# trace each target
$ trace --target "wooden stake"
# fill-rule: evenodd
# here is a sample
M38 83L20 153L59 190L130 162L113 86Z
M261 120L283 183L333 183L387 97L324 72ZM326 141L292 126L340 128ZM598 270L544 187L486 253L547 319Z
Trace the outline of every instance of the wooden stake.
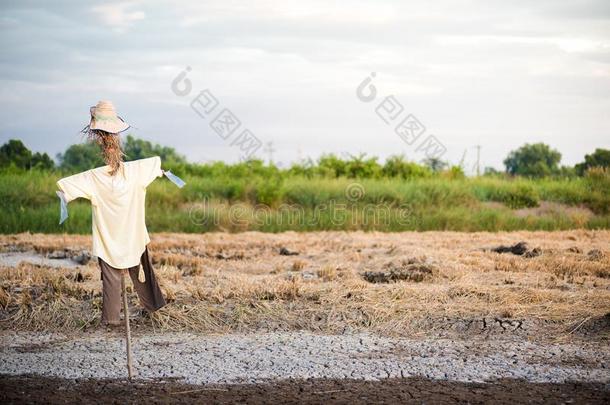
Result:
M122 270L121 281L124 314L126 335L127 366L128 370L128 377L130 381L133 376L132 356L131 345L131 338L129 318L128 304L125 279L126 270Z

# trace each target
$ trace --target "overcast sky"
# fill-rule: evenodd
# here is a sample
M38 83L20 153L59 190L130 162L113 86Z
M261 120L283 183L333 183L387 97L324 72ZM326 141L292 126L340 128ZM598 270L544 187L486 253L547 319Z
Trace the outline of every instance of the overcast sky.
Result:
M481 144L481 166L501 167L505 154L527 142L545 142L561 151L564 164L574 164L597 147L610 148L610 0L358 1L323 0L237 1L230 0L97 2L89 1L19 1L2 1L0 17L0 141L20 137L30 149L55 154L82 140L79 130L87 124L89 107L102 99L112 100L135 136L174 147L192 161L237 160L244 154L232 141L245 128L263 143L273 142L274 160L286 164L300 157L318 157L321 153L354 154L362 152L381 158L403 152L409 159L420 160L426 155L417 145L431 134L448 149L442 158L457 164L462 158L470 170L476 157L475 145ZM410 146L393 131L397 123L411 113L426 127L426 132ZM224 108L228 108L242 124L226 141L210 128L210 121ZM216 109L202 119L191 107L190 102L207 88L219 103ZM386 122L375 113L378 105L391 94L404 108L395 121ZM373 72L377 98L365 103L356 96L356 87ZM172 82L188 65L191 92L183 96L172 91ZM257 155L267 158L261 147Z

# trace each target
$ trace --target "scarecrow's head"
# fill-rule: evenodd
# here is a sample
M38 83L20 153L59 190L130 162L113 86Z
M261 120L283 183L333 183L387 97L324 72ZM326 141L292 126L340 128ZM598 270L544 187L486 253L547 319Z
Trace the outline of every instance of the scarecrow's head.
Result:
M124 155L121 147L121 143L119 133L129 128L129 125L122 120L117 114L113 104L109 101L99 101L98 104L90 109L91 119L89 124L81 131L86 134L89 139L95 142L100 146L105 163L110 167L110 174L113 175L120 169Z

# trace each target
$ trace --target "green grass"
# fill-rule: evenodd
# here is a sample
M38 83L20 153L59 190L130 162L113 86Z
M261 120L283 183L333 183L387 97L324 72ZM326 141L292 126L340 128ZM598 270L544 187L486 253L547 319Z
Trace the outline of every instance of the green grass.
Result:
M397 178L382 179L312 178L281 176L266 177L254 174L246 178L226 176L207 177L190 175L183 176L188 185L180 190L165 179L157 179L149 188L147 194L147 223L150 231L198 232L217 230L237 231L258 230L267 232L360 229L390 231L413 230L492 231L507 230L553 230L579 228L610 229L610 186L607 178L595 179L584 178L531 180L519 178L514 180L490 177L451 179L436 176L405 181ZM55 181L66 175L56 172L6 172L0 172L0 232L89 233L91 226L91 211L87 201L70 202L68 221L58 226L59 209ZM543 209L535 210L543 202L559 203ZM358 198L351 198L350 191L355 191Z

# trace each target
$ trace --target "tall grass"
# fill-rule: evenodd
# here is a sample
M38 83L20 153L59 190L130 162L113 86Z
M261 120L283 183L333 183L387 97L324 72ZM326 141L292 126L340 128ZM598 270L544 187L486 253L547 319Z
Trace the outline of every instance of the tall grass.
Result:
M508 179L488 177L452 179L439 176L404 180L397 178L361 179L285 176L267 176L253 173L246 176L220 175L185 175L186 187L179 189L165 179L157 179L147 190L147 223L150 231L198 232L216 230L238 231L257 230L268 232L284 231L376 229L386 231L413 230L494 231L505 230L547 230L581 228L610 228L610 185L606 175L571 179ZM14 172L0 172L0 232L89 233L91 225L91 211L87 201L70 202L70 217L62 226L58 225L59 208L55 182L66 174L34 171Z

